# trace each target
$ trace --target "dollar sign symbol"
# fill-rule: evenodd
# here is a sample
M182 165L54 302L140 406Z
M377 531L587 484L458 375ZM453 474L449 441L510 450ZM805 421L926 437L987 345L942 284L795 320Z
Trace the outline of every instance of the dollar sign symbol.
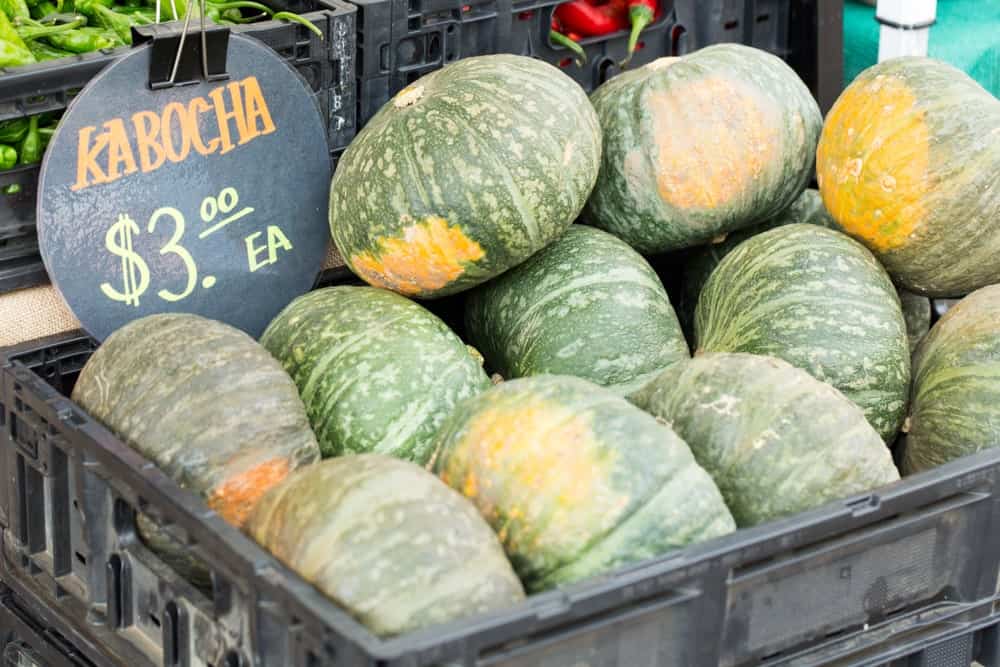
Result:
M108 229L105 240L106 247L112 254L121 257L122 270L124 281L124 292L119 292L107 282L100 284L101 291L110 299L123 302L127 305L139 306L139 297L147 290L149 283L149 270L147 265L140 255L133 250L132 243L132 235L141 232L138 226L128 215L120 215L117 222Z

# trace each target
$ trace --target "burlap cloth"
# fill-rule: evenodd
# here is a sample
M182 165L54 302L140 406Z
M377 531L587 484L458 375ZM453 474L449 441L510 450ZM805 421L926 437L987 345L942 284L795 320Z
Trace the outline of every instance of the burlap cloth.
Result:
M0 348L9 346L47 336L61 333L79 328L80 324L52 286L45 286L23 289L0 295ZM344 263L332 244L324 263L324 270L343 266Z

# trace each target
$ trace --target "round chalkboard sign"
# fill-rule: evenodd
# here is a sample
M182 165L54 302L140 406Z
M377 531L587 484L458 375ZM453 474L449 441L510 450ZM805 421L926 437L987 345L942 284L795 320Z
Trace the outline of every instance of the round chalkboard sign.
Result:
M229 40L226 79L153 90L149 85L152 46L143 44L105 69L85 87L69 107L47 149L40 175L37 216L40 251L51 280L86 330L99 341L131 320L162 311L189 312L224 321L258 337L271 319L292 299L310 289L321 267L329 241L327 215L330 169L324 122L306 81L264 44L234 33Z

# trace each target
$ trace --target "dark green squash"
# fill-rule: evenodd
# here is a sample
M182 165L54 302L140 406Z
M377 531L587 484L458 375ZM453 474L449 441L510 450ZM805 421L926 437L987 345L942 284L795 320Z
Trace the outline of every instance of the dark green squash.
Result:
M993 285L973 292L947 311L924 338L914 356L913 388L902 465L905 474L923 471L986 448L1000 446L1000 285Z
M591 98L604 133L600 173L586 208L586 222L620 237L645 255L703 244L718 236L767 220L791 205L806 186L813 172L815 149L822 121L815 99L793 70L780 59L761 50L737 44L718 44L680 58L662 58L640 68L613 77L596 90Z
M749 526L807 510L900 479L887 447L857 406L835 389L777 358L746 354L710 353L675 365L632 398L637 405L666 421L691 448L697 460L713 477L739 526Z
M513 605L524 598L523 589L494 534L473 506L432 474L411 463L375 454L367 454L330 459L296 473L262 499L246 526L249 534L279 559L343 607L378 636L388 637Z
M779 357L837 388L863 409L868 420L887 442L895 438L905 414L910 375L910 358L905 323L896 289L880 264L862 245L843 234L814 225L792 223L760 234L738 245L713 271L701 293L696 311L695 330L698 352L744 352Z
M614 393L579 378L548 375L507 381L459 406L439 432L433 468L444 481L470 498L498 534L514 567L529 591L537 591L582 579L734 530L733 519L713 481L694 459L688 447L673 431Z
M484 354L491 368L507 379L542 374L573 375L626 393L642 386L669 365L690 355L665 289L648 263L625 243L601 230L574 224L563 236L517 267L470 293L466 307L466 331L472 343Z

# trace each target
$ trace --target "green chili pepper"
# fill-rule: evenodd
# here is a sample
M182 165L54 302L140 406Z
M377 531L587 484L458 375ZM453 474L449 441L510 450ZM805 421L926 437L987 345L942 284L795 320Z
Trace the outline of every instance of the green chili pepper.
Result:
M22 188L20 184L14 183L3 188L3 194L12 196L20 193Z
M23 0L0 0L0 11L6 14L8 18L12 21L19 17L23 17L30 18L31 14L27 3Z
M0 11L0 67L13 67L35 62L35 58L28 49L26 44L4 12Z
M323 34L321 30L309 20L296 14L289 12L277 12L271 18L275 20L286 20L299 23L318 35L322 40Z
M76 5L78 10L93 20L94 24L113 31L122 42L132 45L131 27L137 23L129 15L121 14L110 9L103 4L103 0L79 0Z
M32 116L29 120L29 128L25 137L21 142L19 151L20 155L19 164L34 164L40 162L42 154L42 149L41 136L39 132L38 120L38 116Z
M12 146L4 144L0 144L0 170L7 170L16 166L18 159L18 151Z
M47 43L40 40L34 40L29 43L28 47L38 62L54 60L76 55L78 54L54 47Z
M47 41L57 48L74 53L86 53L103 49L111 48L124 45L115 33L101 28L93 27L83 27L70 31L46 36Z
M57 5L48 0L44 0L33 7L31 11L32 18L39 20L55 14L58 14L60 11Z
M49 38L56 35L71 32L85 25L87 21L81 17L69 23L42 24L36 21L22 19L23 24L18 27L17 31L23 40L28 41L43 38Z
M28 118L18 118L0 122L0 143L7 144L17 144L23 139L27 132L29 127L29 123Z

